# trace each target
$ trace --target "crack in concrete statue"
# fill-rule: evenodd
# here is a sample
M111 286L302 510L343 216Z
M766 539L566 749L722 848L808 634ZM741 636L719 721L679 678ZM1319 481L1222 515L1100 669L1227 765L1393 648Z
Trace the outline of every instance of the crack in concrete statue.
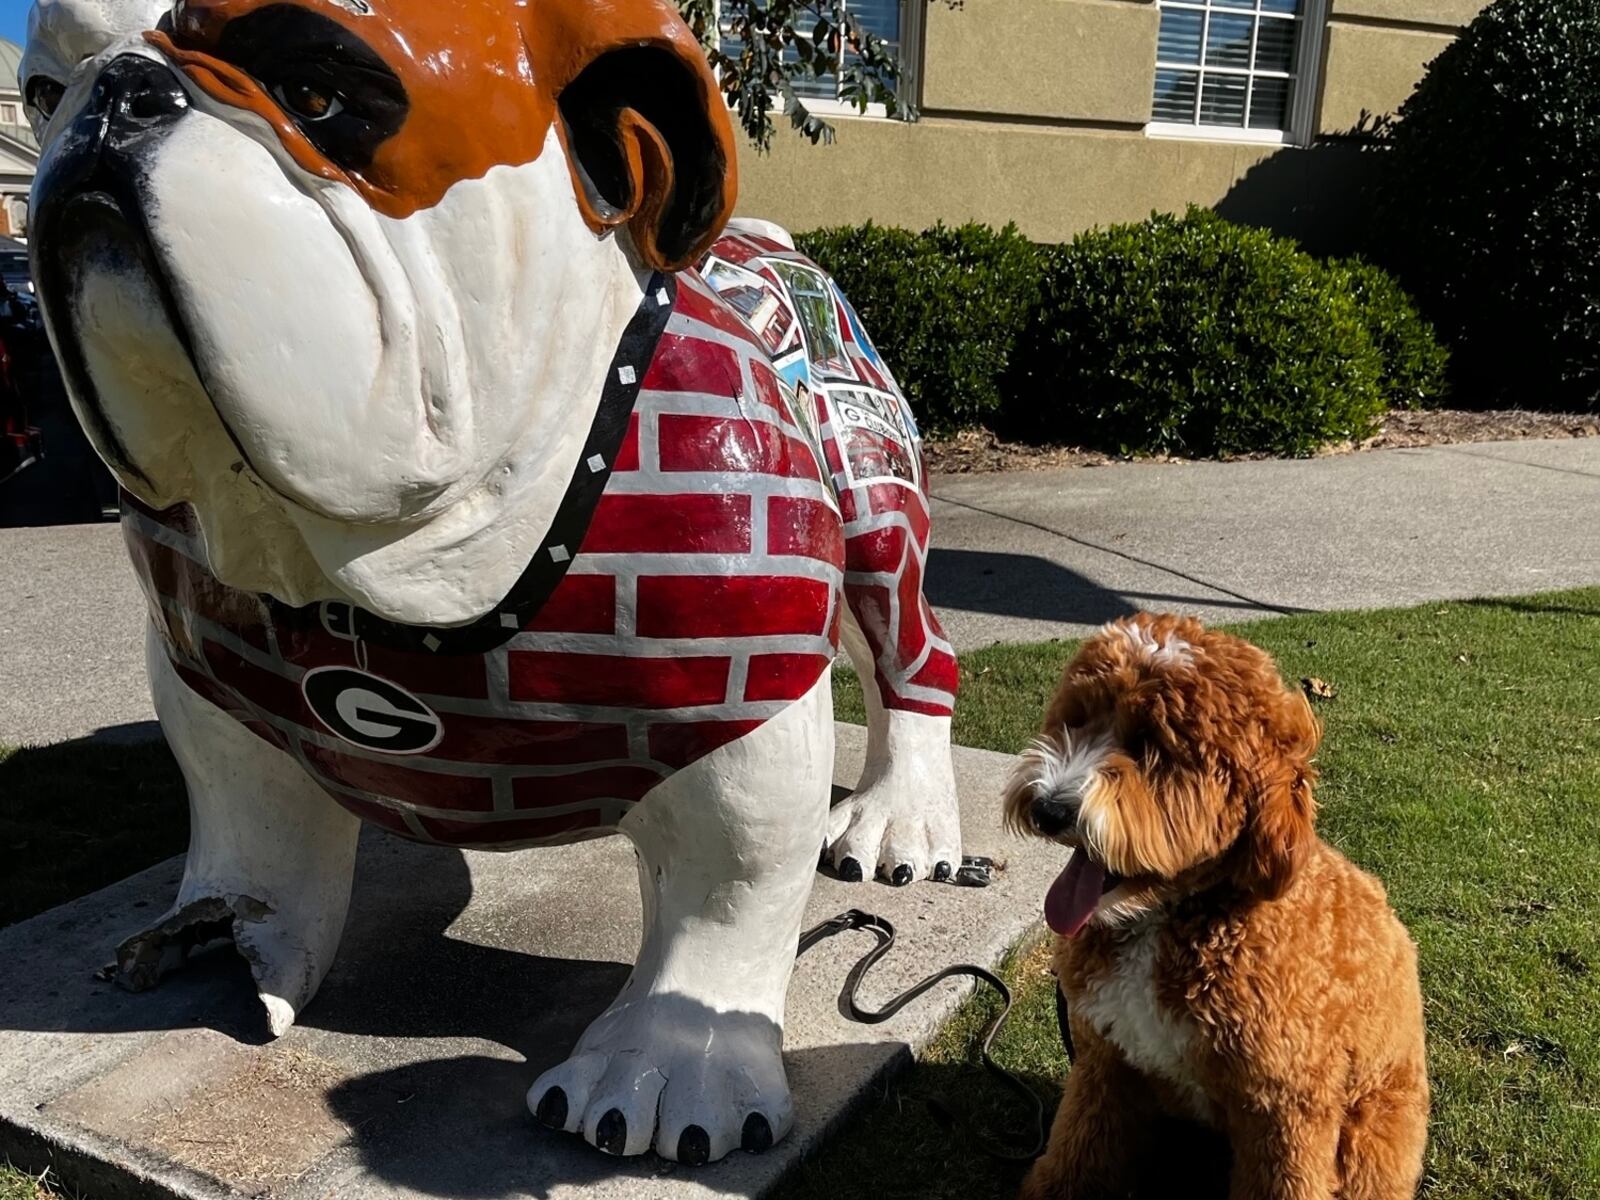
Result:
M171 912L119 948L118 975L137 990L225 937L247 957L274 1034L286 1032L330 968L347 914L360 820L441 845L509 850L622 832L637 846L646 927L637 966L617 1000L528 1092L537 1117L610 1151L703 1162L782 1139L794 1119L780 1050L785 993L819 848L845 879L946 879L961 841L947 736L957 668L921 590L929 521L918 432L893 378L838 289L773 225L734 221L735 145L715 80L670 0L177 0L39 0L21 80L44 151L33 197L35 278L76 412L126 491L124 530L150 607L149 670L157 712L189 786L192 832L184 879ZM855 795L831 811L831 661L841 641L868 685L869 761Z

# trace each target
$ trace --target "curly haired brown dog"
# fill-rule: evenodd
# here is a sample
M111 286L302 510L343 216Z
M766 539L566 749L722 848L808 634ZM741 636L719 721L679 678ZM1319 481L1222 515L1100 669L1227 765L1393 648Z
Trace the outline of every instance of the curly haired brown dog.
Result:
M1015 829L1072 847L1072 858L1044 901L1048 924L1060 937L1054 959L1077 1053L1046 1152L1023 1185L1024 1200L1107 1200L1141 1194L1148 1168L1162 1160L1161 1121L1176 1118L1216 1130L1231 1149L1231 1200L1397 1200L1413 1196L1421 1173L1428 1104L1422 1007L1414 945L1387 903L1382 885L1316 837L1312 760L1321 732L1303 696L1286 689L1270 656L1250 644L1179 617L1143 615L1111 623L1084 646L1065 672L1039 739L1023 757L1007 791L1007 818ZM1200 1194L1223 1181L1189 1178L1185 1194Z

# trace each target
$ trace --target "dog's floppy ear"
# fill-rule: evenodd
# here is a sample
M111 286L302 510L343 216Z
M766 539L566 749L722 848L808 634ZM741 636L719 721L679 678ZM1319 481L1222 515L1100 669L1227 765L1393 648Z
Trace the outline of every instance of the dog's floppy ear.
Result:
M585 220L597 231L626 224L641 259L656 270L678 270L692 263L711 245L732 213L737 191L737 155L727 110L699 45L684 29L682 35L608 49L589 62L558 96L564 138Z
M1316 773L1311 761L1320 740L1320 728L1304 696L1298 693L1285 699L1285 711L1277 727L1267 732L1256 779L1256 788L1245 834L1243 871L1247 886L1268 900L1282 896L1314 843L1316 806L1312 787Z
M731 120L702 46L684 22L673 0L539 0L519 7L522 37L533 87L556 102L559 129L586 224L597 233L625 225L644 264L658 270L677 270L693 263L718 236L732 212L737 194L737 158Z

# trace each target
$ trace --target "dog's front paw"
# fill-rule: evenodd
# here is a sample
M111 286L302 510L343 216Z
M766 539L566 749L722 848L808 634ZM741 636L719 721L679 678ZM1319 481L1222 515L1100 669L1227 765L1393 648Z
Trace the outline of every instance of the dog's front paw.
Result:
M591 1144L611 1155L638 1155L653 1147L662 1157L694 1165L715 1161L736 1149L761 1153L787 1134L793 1122L793 1107L781 1057L781 1030L768 1018L746 1013L718 1013L686 997L665 994L630 1003L625 998L590 1027L569 1059L541 1075L528 1092L528 1104L537 1119L547 1127L581 1134Z

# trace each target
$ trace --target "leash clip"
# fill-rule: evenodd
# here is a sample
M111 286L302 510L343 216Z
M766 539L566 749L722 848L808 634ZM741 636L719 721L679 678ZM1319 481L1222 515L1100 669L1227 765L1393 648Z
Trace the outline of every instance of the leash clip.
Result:
M994 864L991 858L980 856L964 856L960 867L955 873L951 881L956 886L977 887L987 887L992 883L994 874Z

